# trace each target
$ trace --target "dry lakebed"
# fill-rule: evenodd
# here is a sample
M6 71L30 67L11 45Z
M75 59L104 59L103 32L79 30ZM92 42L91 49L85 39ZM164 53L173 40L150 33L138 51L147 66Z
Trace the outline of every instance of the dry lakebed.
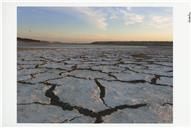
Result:
M65 47L31 48L18 48L17 53L17 122L20 123L173 123L173 69L172 46L140 46L88 45L66 45Z

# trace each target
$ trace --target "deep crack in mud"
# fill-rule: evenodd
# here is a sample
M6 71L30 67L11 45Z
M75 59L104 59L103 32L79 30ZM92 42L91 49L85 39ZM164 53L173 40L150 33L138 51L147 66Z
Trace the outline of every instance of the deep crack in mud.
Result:
M102 85L101 84L96 77L94 80L98 87L99 87L100 91L100 98L105 106L107 107L111 107L106 104L104 99L106 91L105 93L105 87Z
M66 103L62 101L60 101L59 97L54 94L54 92L53 92L56 87L56 85L52 85L46 92L45 95L50 98L50 104L53 105L61 107L64 110L69 110L71 111L75 109L78 110L79 113L84 115L87 116L93 117L96 118L95 124L96 123L101 123L103 122L102 117L103 116L109 115L118 110L127 109L125 108L135 109L146 106L147 105L146 103L131 105L125 105L127 104L123 105L117 106L113 108L106 109L98 112L95 112L86 108L85 108L78 106L73 106L68 103ZM101 84L99 83L96 78L95 81L96 82L98 82L98 84ZM106 95L105 94L104 95L102 91L102 96ZM100 86L102 88L100 85L97 86Z

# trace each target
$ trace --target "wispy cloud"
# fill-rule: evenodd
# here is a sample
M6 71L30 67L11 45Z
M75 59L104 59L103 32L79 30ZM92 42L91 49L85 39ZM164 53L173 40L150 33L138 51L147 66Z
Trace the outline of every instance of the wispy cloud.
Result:
M156 24L162 24L171 22L171 18L166 16L151 16L151 20Z
M88 21L96 25L98 29L106 30L109 24L107 21L112 20L122 20L124 25L127 26L138 23L142 23L144 20L144 16L134 13L130 7L124 8L120 8L110 9L110 12L108 12L107 7L105 10L101 10L94 8L83 7L81 8L75 8L77 12L83 14L81 15L85 16Z
M92 8L83 7L81 8L74 8L76 9L78 13L80 13L87 18L87 20L96 25L99 29L103 29L104 30L106 29L108 25L106 21L106 19L107 21L106 16L103 12L96 10Z
M118 19L118 16L114 14L109 17L111 18L109 19L114 20Z
M144 20L144 16L139 15L134 13L126 13L125 15L125 19L124 24L128 26L128 25L138 23L142 23Z
M124 8L117 8L113 9L112 13L110 17L111 20L118 20L122 21L125 26L128 26L133 24L140 23L144 22L144 18L146 18L142 15L138 14L134 12L133 11L131 7L125 7L127 8L122 7Z
M166 28L166 30L168 26L169 28L172 24L172 17L166 16L150 16L150 25L156 28L157 28L161 29L159 28L163 29L161 28Z
M124 10L120 10L120 11L124 16L124 23L126 26L137 23L142 23L144 20L144 16L134 13L131 8L127 8Z

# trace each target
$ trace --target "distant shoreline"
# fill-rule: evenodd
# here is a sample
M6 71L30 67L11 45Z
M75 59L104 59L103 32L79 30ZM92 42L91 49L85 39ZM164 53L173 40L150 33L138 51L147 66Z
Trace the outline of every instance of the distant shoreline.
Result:
M88 43L73 43L59 42L55 42L57 41L53 42L40 40L25 38L17 37L17 42L18 40L17 44L19 44L16 46L25 46L29 45L42 46L61 45L121 45L138 46L171 46L173 45L173 41L96 41Z

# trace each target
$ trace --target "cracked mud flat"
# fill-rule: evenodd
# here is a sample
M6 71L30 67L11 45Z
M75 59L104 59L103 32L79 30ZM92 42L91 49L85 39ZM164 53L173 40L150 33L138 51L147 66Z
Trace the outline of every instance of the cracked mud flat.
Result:
M155 46L151 47L135 46L113 46L79 45L72 46L74 45L63 48L26 48L18 49L17 56L17 122L20 123L172 123L173 119L173 74L172 51L172 47L168 46Z

